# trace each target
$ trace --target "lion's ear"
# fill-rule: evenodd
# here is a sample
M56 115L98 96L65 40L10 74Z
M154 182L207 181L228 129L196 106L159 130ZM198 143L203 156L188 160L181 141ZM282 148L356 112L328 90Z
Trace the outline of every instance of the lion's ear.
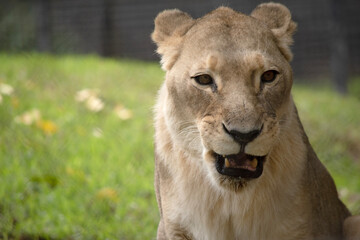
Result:
M195 20L188 15L188 14L176 9L171 10L166 10L158 14L158 15L155 19L155 28L151 36L153 41L158 45L157 51L162 57L161 62L163 70L170 70L173 65L178 57L183 35L189 30L194 23Z
M264 22L271 30L278 41L278 45L280 50L287 60L291 61L292 57L292 53L290 49L290 45L294 42L292 36L296 29L297 25L291 18L291 14L288 8L283 5L278 3L274 3L270 2L271 3L266 3L258 5L250 15L255 18Z

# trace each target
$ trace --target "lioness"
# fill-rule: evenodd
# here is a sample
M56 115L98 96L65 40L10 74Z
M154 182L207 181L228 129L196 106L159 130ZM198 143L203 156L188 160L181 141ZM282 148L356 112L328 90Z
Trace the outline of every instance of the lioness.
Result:
M187 14L178 10L165 10L156 17L152 38L158 47L157 51L161 56L162 67L166 72L166 79L160 90L155 110L156 193L161 217L158 229L157 239L225 240L230 239L254 240L267 239L343 239L343 220L351 214L339 199L333 180L312 149L300 121L290 92L292 84L292 70L289 63L293 57L289 47L296 25L292 20L289 10L281 4L269 3L260 5L248 16L225 7L221 7L199 19L193 19Z

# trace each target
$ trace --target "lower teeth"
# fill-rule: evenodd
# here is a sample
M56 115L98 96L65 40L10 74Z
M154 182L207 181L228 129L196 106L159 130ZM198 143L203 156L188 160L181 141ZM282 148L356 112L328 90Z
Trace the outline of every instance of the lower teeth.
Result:
M254 168L256 168L258 164L258 162L257 158L254 158L251 162L251 166Z

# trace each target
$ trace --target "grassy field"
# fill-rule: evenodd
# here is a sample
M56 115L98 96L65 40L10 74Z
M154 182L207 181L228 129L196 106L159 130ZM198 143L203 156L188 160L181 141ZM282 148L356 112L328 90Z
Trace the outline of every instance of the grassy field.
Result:
M97 57L62 56L58 57L37 54L19 55L0 54L0 235L0 239L142 239L154 239L159 216L153 191L153 146L152 107L158 89L164 76L158 64L131 61L102 59ZM335 179L341 196L354 213L360 213L360 113L360 101L354 97L341 97L327 89L296 86L293 94L306 130L319 156L326 165Z

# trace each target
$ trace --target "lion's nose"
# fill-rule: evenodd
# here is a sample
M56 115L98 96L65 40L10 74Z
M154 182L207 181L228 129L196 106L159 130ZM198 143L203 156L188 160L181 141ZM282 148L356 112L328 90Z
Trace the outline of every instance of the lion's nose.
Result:
M242 145L245 145L253 140L261 133L262 129L262 127L259 129L254 130L247 132L241 132L234 129L231 130L227 129L225 125L223 123L223 127L225 131L226 132L234 138L234 140Z

